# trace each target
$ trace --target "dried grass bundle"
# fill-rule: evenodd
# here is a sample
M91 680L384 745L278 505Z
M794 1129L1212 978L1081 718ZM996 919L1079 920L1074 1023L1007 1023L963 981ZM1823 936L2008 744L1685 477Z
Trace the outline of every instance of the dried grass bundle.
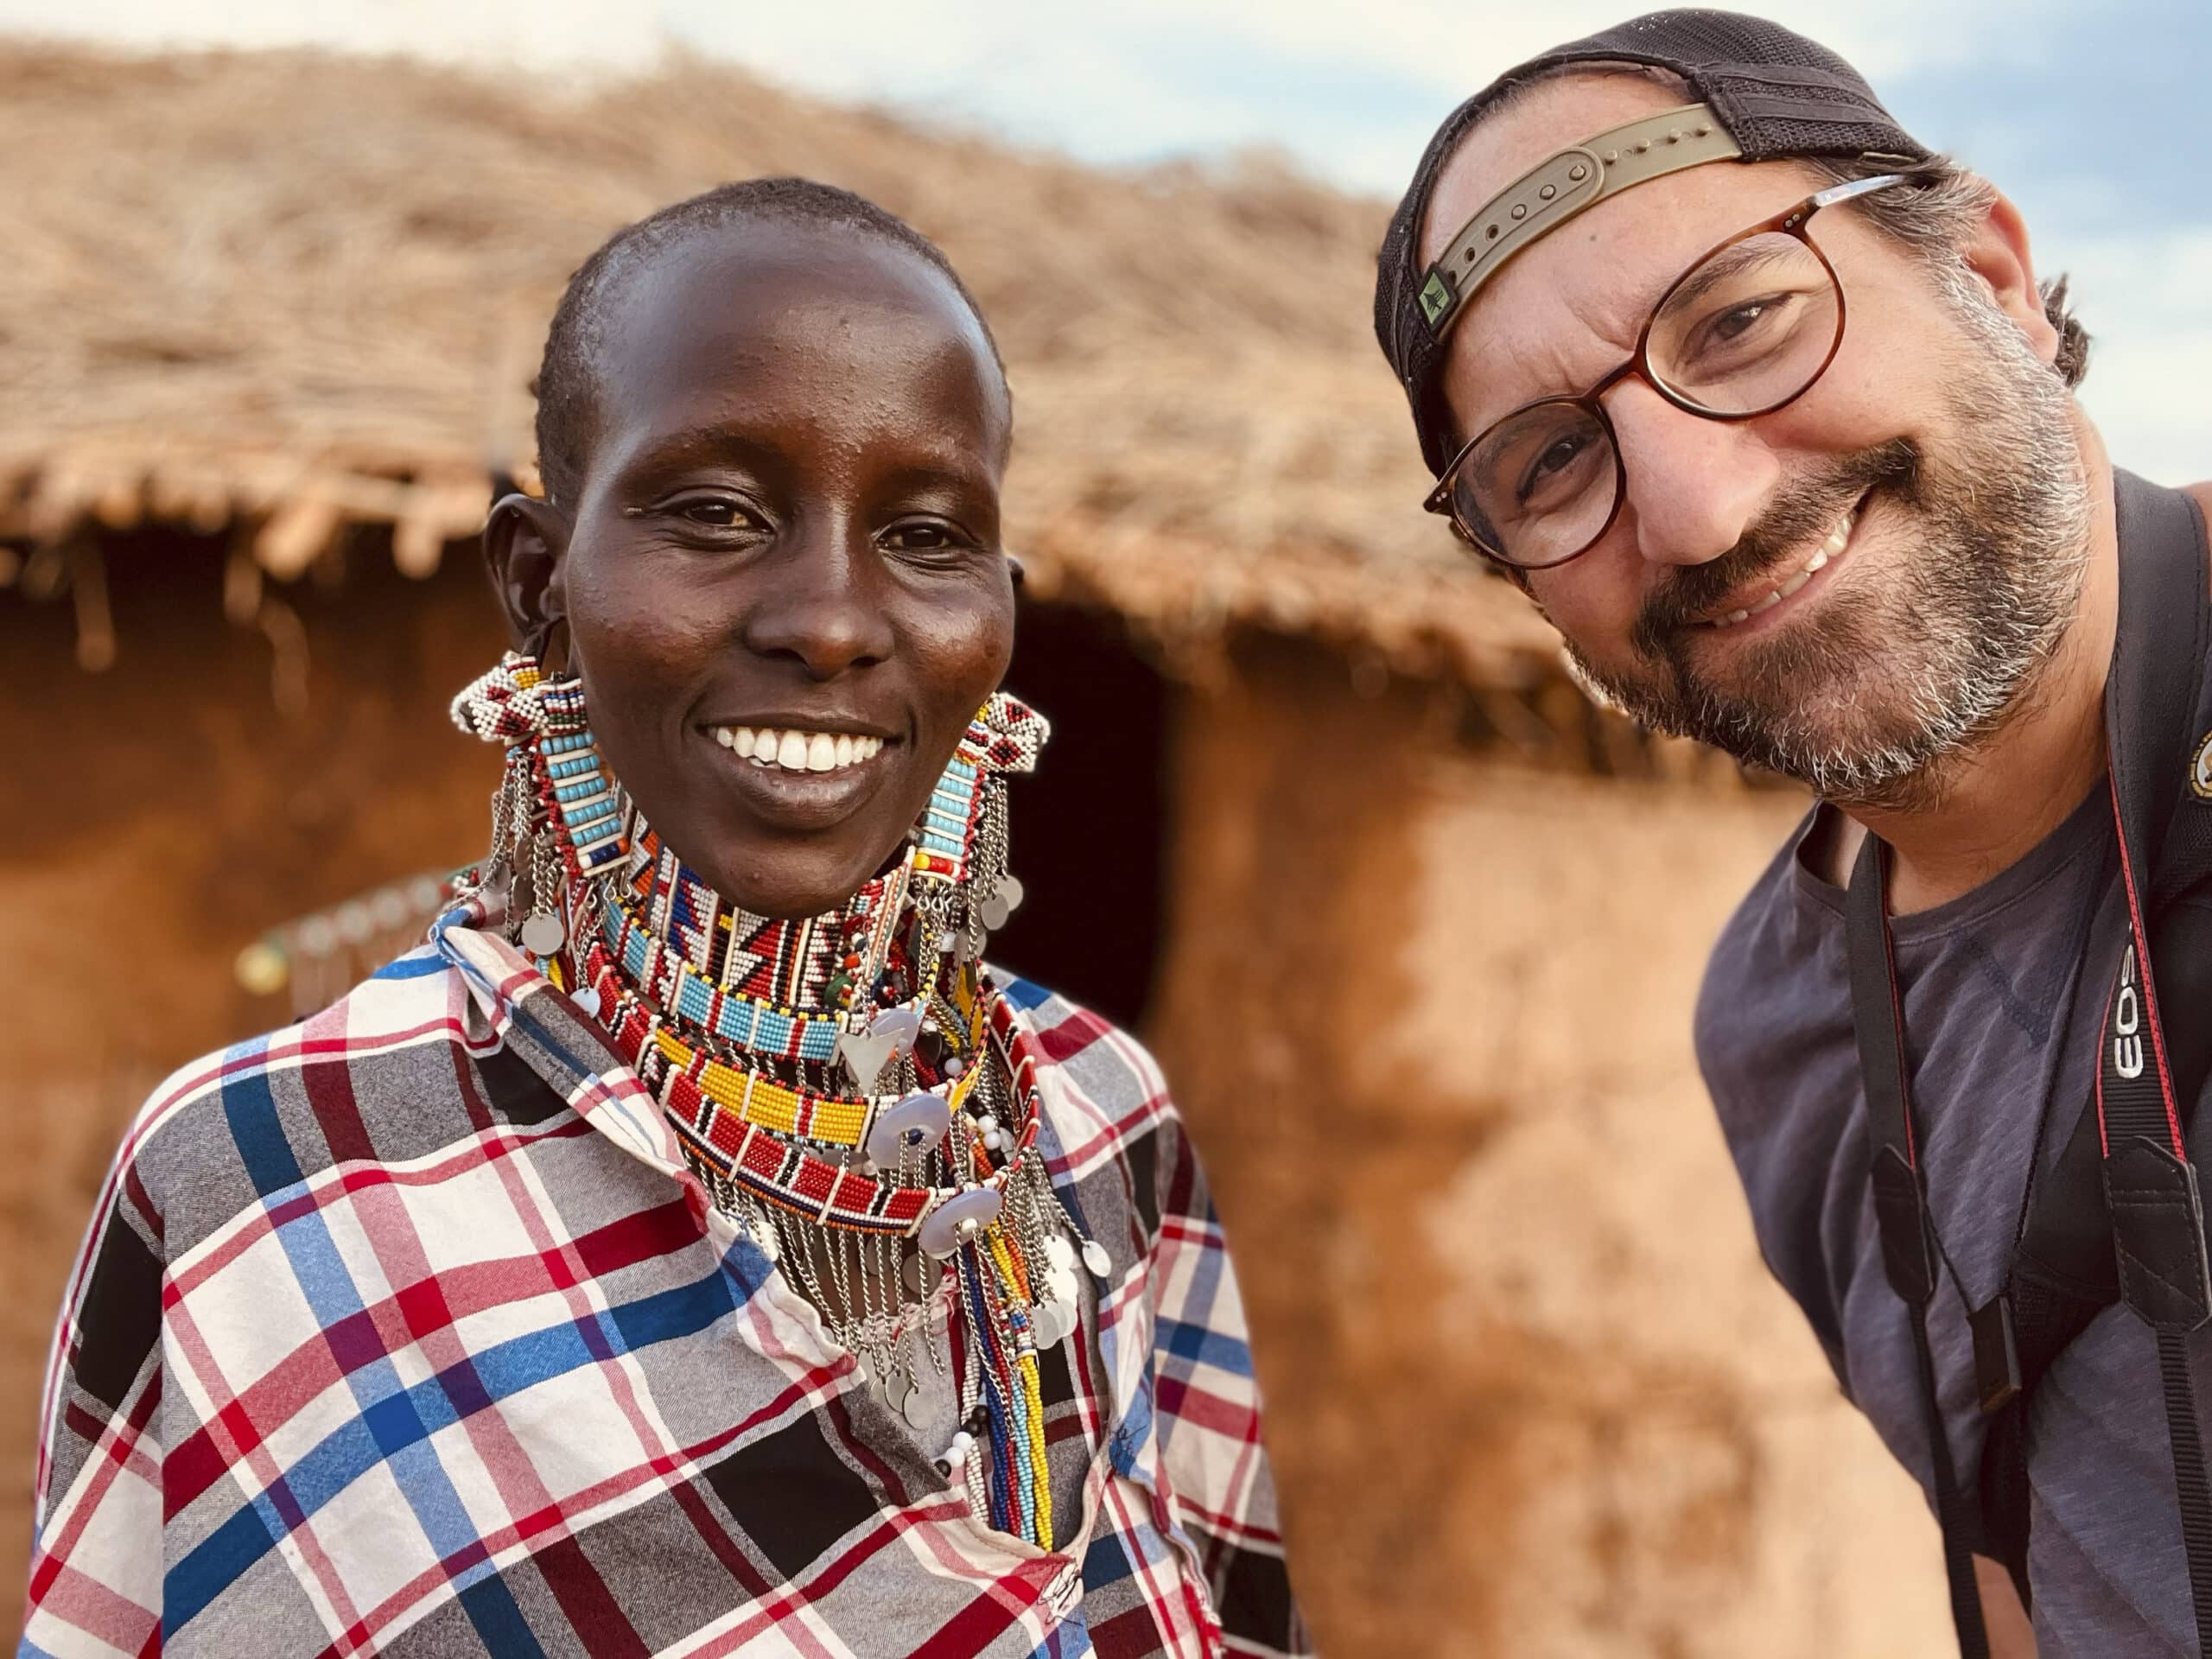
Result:
M1210 639L1236 621L1319 635L1407 670L1488 685L1526 685L1557 672L1553 641L1515 597L1482 578L1414 504L1424 484L1397 392L1367 335L1371 262L1384 211L1260 163L1112 175L797 98L724 69L690 64L619 88L578 94L396 62L283 53L123 59L19 46L0 54L0 197L11 204L10 257L0 264L0 531L50 543L86 520L123 529L145 518L246 530L270 575L297 576L348 522L391 524L397 562L419 575L478 526L492 467L528 467L531 372L565 276L614 227L668 201L734 176L798 172L860 190L938 238L981 297L1010 361L1019 427L1008 530L1042 592L1115 607L1169 643Z

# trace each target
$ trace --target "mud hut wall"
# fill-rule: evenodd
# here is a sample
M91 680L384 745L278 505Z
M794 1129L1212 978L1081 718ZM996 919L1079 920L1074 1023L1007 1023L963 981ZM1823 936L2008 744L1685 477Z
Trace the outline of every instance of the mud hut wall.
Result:
M304 582L283 591L306 644L307 709L295 720L276 711L269 642L223 620L221 549L181 538L137 537L111 551L118 658L101 676L78 668L67 604L45 607L0 591L0 944L15 972L0 1014L0 1564L26 1561L38 1394L54 1311L99 1185L130 1114L168 1071L219 1043L286 1021L289 1002L245 995L232 973L235 952L264 929L395 879L475 857L485 843L497 757L452 728L444 710L451 692L499 649L494 615L472 561L455 558L427 585L397 577L380 549L341 582ZM13 1637L20 1600L0 1594L0 1630Z
M1245 1286L1296 1571L1325 1651L1681 1659L1902 1659L1949 1651L1933 1528L1916 1494L1845 1402L1797 1313L1766 1274L1689 1049L1690 1012L1706 946L1802 808L1794 797L1643 785L1516 769L1452 743L1429 694L1399 686L1363 699L1340 662L1295 643L1248 649L1218 687L1183 696L1174 719L1170 919L1150 1033L1203 1147Z

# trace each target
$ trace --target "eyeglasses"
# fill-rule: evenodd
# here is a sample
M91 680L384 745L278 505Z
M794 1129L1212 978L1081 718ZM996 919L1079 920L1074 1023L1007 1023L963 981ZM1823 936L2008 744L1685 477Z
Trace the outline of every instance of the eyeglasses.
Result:
M1832 362L1844 337L1846 307L1840 278L1808 233L1809 222L1821 209L1911 181L1911 175L1893 174L1838 184L1728 239L1702 257L1669 288L1647 319L1632 356L1579 397L1549 397L1520 406L1488 426L1452 455L1423 506L1449 517L1458 532L1482 553L1508 566L1530 570L1562 564L1593 547L1611 530L1627 493L1626 467L1602 397L1624 378L1637 375L1668 402L1691 414L1721 421L1739 422L1777 411L1808 391Z

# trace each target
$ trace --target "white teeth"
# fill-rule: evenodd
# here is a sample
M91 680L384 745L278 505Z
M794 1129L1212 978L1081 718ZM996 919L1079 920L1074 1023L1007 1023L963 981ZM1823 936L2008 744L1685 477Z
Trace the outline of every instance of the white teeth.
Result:
M730 749L740 757L788 770L821 772L833 771L871 759L883 748L883 739L854 734L738 727L714 727L709 733L716 744Z
M1800 570L1748 608L1734 610L1710 621L1706 625L1717 629L1732 626L1796 594L1815 574L1822 569L1847 546L1856 523L1855 509L1840 522Z

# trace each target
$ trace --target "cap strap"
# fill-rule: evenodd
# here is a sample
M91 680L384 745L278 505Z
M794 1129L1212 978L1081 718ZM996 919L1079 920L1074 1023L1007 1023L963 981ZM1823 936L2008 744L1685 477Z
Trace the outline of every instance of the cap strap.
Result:
M1667 111L1605 131L1541 162L1488 202L1461 228L1438 261L1427 270L1418 296L1431 335L1441 340L1473 294L1514 255L1601 200L1636 185L1692 166L1740 157L1740 148L1707 105L1700 103Z

